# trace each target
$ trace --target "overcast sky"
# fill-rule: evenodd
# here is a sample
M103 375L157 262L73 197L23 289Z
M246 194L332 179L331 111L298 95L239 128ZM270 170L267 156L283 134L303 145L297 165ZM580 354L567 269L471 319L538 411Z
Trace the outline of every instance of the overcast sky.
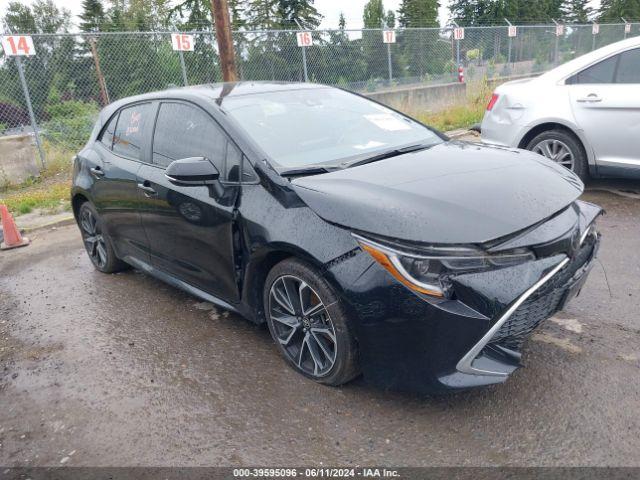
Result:
M337 28L340 12L344 13L347 23L347 28L362 28L363 24L362 19L363 8L368 0L315 0L315 6L324 17L321 28ZM63 6L71 10L73 14L77 16L82 11L81 0L54 0L58 5ZM446 24L448 17L448 12L447 7L450 0L440 0L441 5L439 14L440 24ZM384 0L384 5L386 10L390 9L395 10L400 6L401 0ZM0 0L0 14L4 14L5 7L8 1L4 0ZM595 8L599 6L601 0L591 0L591 5ZM23 3L30 4L32 0L22 0ZM74 18L74 24L78 20Z

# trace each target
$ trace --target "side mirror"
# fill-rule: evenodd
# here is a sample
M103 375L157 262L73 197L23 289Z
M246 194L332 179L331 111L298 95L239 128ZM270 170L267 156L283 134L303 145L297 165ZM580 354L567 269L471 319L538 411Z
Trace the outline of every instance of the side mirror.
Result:
M217 182L220 175L218 170L211 161L204 157L191 157L174 161L166 168L165 177L173 184L179 186L196 186L211 185Z

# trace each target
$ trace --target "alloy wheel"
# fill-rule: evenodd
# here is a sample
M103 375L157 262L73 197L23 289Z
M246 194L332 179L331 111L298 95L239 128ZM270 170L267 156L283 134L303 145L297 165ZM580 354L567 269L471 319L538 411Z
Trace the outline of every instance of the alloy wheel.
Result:
M570 148L562 141L555 139L546 139L543 140L533 147L532 151L542 155L571 170L574 170L575 162L574 156Z
M329 373L336 361L337 347L335 328L325 305L317 294L306 282L295 276L286 275L277 278L271 287L269 294L269 314L274 335L291 362L306 374L315 377L323 377Z
M91 259L98 267L103 268L107 262L107 251L104 237L96 218L90 210L84 209L81 215L80 224L82 231L83 240L87 251Z

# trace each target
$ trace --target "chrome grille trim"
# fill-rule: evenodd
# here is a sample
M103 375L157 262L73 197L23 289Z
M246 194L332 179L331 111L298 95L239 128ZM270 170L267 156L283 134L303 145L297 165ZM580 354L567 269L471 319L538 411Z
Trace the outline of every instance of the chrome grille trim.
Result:
M477 375L506 376L509 374L503 372L497 372L475 368L471 365L475 359L482 350L489 342L495 334L500 328L523 303L565 266L569 263L570 258L566 257L548 273L544 276L536 283L522 294L502 315L495 323L464 357L463 356L456 366L456 369L461 373Z

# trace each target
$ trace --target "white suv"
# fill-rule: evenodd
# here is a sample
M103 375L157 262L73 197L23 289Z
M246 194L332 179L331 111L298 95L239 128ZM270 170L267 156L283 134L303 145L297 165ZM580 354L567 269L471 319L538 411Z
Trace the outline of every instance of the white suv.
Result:
M482 140L487 143L528 149L544 155L569 168L582 178L607 176L640 178L640 37L634 37L596 50L562 65L536 78L507 82L496 89L488 105L481 127Z

